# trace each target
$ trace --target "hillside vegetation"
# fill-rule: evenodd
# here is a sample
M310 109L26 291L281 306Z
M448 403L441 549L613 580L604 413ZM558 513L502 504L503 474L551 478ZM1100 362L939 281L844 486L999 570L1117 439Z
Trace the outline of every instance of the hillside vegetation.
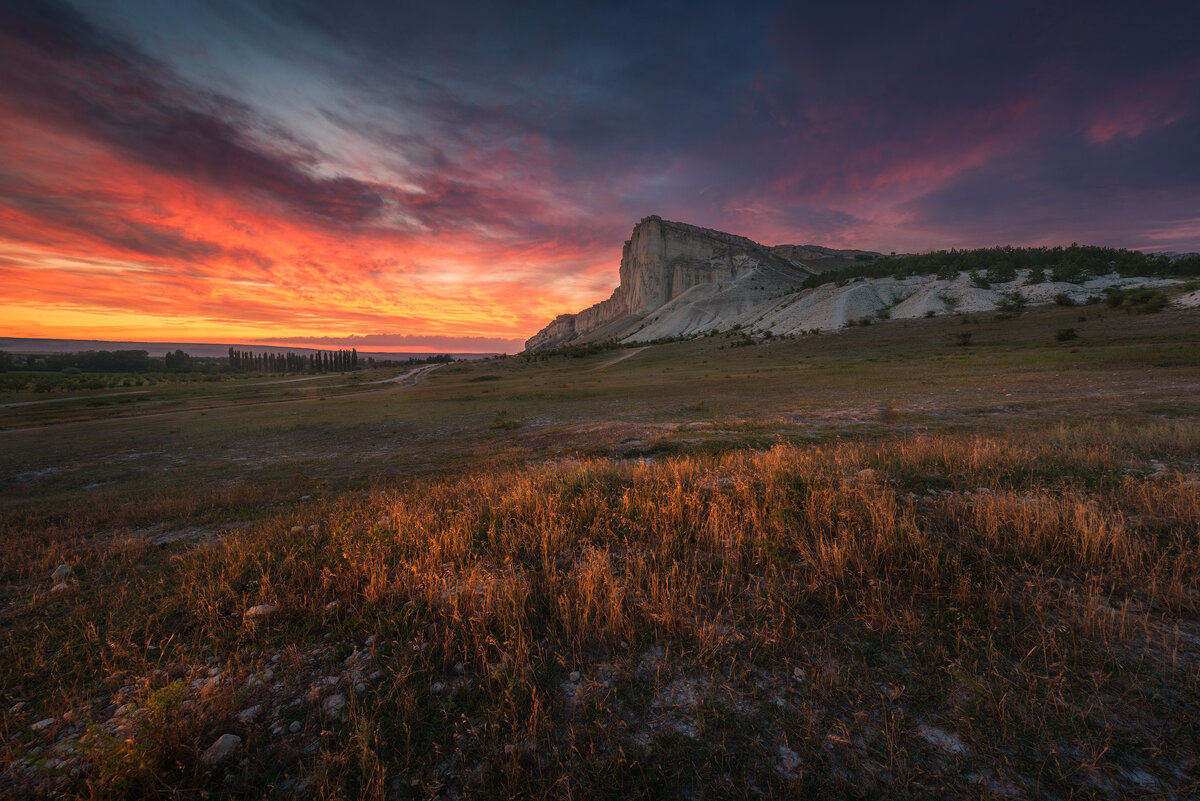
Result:
M1032 274L1025 281L1031 284L1048 281L1059 283L1081 283L1096 277L1113 274L1125 277L1200 277L1200 255L1192 254L1177 258L1122 249L1073 245L1069 246L1025 248L1009 246L962 250L953 249L913 255L885 256L873 261L815 274L804 281L803 288L811 288L858 278L903 278L916 275L935 275L943 279L954 279L965 271L980 276L990 283L1006 283L1016 279L1018 270L1028 269Z

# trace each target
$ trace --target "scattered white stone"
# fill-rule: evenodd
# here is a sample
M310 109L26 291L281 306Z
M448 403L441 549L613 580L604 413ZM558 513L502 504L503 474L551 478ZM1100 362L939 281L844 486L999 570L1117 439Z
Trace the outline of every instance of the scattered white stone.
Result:
M281 658L282 657L278 654L273 654L270 661L274 664L279 662Z
M303 534L305 530L303 526L297 525L291 527L289 533L295 535Z
M52 726L55 722L55 718L51 717L49 718L43 719L36 722L31 725L31 730L40 732Z
M272 734L276 736L283 734L284 729L282 725L276 724L278 725L273 726L271 730Z
M355 685L355 692L359 694L365 693L369 689L368 685L363 682L360 682Z
M793 678L797 681L804 681L806 677L806 673L803 669L799 667L795 667L793 670Z
M9 710L9 714L17 714L25 708L26 704L24 701L19 701L12 706Z
M445 683L438 681L433 684L431 689L434 694L439 694L443 692L445 688Z
M247 609L244 614L244 620L249 621L254 621L266 619L275 613L278 609L277 605L267 604L262 604Z
M72 575L73 571L69 565L62 564L53 571L51 578L54 582L63 582Z
M274 678L274 674L272 669L268 668L263 671L263 677L264 681L270 681Z
M581 675L579 671L572 671L569 675L569 680L573 683L577 683L581 680Z
M132 703L127 703L122 705L114 712L114 716L119 717L123 716L133 711L137 707Z
M288 728L289 732L294 734L300 732L302 728L302 725L300 721L295 721L290 724Z
M304 495L300 497L301 502L302 501L307 501L311 499L311 495Z
M319 529L319 524L311 524L308 529L310 533L318 533Z
M453 672L457 675L462 676L465 672L465 668L464 663L460 662L456 662L453 668Z
M54 585L51 589L51 593L56 593L64 591L69 589L69 585L65 582L61 582Z
M955 754L964 754L968 752L968 748L958 735L926 724L921 724L917 730L918 735L934 746L948 753Z
M779 763L780 772L789 777L795 777L801 762L799 755L785 745L780 745L778 749Z
M201 756L201 762L210 765L216 765L230 757L242 742L240 737L233 734L227 733L220 736Z
M1162 789L1161 783L1156 777L1144 770L1140 769L1134 769L1125 772L1125 775L1141 789L1154 792Z
M346 702L345 696L339 693L330 695L324 702L323 707L326 714L330 716L337 716L345 706Z
M332 611L337 609L340 603L337 599L326 604L324 608L327 611Z
M243 723L250 723L257 719L261 713L261 705L254 705L241 711L238 715L239 720Z

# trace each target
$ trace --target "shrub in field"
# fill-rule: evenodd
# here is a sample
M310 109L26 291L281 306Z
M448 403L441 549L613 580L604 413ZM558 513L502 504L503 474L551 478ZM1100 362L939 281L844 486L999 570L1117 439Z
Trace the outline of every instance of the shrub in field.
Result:
M1055 295L1053 299L1054 303L1057 305L1065 307L1072 307L1077 305L1075 301L1069 293L1065 292L1060 292Z

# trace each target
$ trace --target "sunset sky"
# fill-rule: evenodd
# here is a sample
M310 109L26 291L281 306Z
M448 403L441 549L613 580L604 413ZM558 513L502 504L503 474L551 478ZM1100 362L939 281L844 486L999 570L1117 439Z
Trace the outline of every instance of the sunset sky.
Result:
M816 3L603 3L585 14L569 3L301 2L245 0L46 3L0 0L0 336L290 344L404 351L513 351L554 316L601 300L616 286L621 244L637 220L649 214L743 234L766 244L811 243L891 252L1011 244L1099 244L1151 250L1200 251L1200 11L1190 2L960 2Z

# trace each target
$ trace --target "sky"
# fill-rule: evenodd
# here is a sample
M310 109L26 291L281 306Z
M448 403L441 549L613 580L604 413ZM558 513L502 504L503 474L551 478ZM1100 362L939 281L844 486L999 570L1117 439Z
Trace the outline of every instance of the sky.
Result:
M894 252L1001 245L1098 244L1155 251L1200 251L1200 10L1190 2L953 2L729 3L367 2L363 0L131 0L127 2L0 0L0 336L278 344L406 351L513 351L551 319L601 300L616 286L621 246L638 220L650 214L741 234L766 244L816 244Z

